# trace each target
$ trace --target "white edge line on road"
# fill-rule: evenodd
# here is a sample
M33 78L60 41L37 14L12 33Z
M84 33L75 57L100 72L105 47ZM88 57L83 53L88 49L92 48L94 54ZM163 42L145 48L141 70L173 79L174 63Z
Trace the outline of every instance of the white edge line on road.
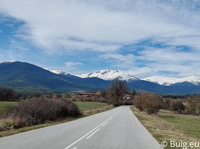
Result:
M96 132L100 130L99 128L96 130L85 139L88 139L93 136Z
M102 123L96 127L86 134L71 144L65 148L63 149L68 149L80 141L91 133L97 129L99 129L97 128L101 126L111 118L112 118L112 116L110 117ZM120 111L121 113L121 109L118 113L117 111L117 115ZM116 115L116 114L115 113L115 115Z

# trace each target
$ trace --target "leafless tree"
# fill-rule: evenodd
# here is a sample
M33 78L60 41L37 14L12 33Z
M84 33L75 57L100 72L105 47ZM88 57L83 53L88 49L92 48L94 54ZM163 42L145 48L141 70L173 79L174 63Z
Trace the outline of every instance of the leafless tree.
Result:
M110 87L109 88L109 92L110 104L111 102L114 106L118 106L122 104L123 98L126 93L128 93L128 86L126 82L124 81L118 80L120 79L117 79L113 80Z

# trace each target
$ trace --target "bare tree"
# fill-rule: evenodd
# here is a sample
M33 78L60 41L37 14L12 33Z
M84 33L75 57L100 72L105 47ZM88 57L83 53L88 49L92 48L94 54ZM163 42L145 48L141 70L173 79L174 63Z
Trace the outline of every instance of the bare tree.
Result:
M111 102L114 106L118 106L121 105L125 94L128 93L128 86L126 82L125 81L121 81L117 79L116 79L114 80L113 80L110 87L109 88L109 92L110 104Z

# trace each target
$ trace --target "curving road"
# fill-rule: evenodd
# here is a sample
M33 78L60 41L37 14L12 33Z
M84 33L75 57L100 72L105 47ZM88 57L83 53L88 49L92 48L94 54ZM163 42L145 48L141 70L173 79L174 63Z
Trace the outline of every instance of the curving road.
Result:
M159 144L145 128L141 124L131 111L129 106L123 106L101 113L69 122L52 126L39 129L2 138L0 138L0 149L161 149Z

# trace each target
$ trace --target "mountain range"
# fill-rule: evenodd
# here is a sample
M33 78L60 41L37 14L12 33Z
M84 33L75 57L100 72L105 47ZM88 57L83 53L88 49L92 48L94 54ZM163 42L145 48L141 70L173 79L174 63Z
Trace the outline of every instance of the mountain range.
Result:
M138 91L141 90L145 90L158 93L165 94L174 94L178 95L185 94L199 93L200 89L200 78L194 76L178 79L180 78L159 77L157 76L139 79L131 75L126 74L120 71L114 70L103 70L85 74L79 75L72 75L66 72L58 70L50 70L46 68L42 68L29 63L21 62L15 61L17 62L13 62L7 61L9 62L4 62L0 63L0 86L6 86L11 87L20 93L25 93L30 94L37 91L45 93L48 92L52 92L57 91L62 92L81 91L79 90L90 91L94 91L106 89L110 86L112 80L116 78L127 82L130 92L134 89Z

